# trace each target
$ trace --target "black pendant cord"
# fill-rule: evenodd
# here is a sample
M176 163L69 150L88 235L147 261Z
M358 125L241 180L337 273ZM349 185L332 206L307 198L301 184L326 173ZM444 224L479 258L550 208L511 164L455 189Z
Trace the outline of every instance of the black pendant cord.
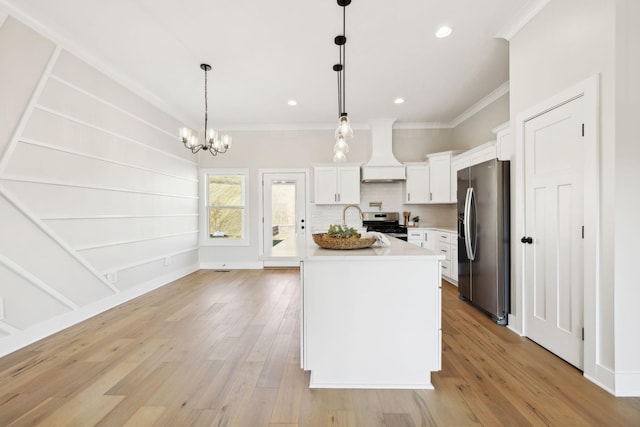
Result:
M342 69L341 73L342 77L342 82L341 86L342 94L341 98L342 100L341 116L345 114L346 108L346 99L345 101L346 93L346 84L345 86L346 80L345 76L346 62L346 4L343 8L343 35L345 42L344 44L340 46L341 50L341 59Z
M207 69L205 69L205 118L204 139L204 144L207 145L208 143L208 92L208 88Z

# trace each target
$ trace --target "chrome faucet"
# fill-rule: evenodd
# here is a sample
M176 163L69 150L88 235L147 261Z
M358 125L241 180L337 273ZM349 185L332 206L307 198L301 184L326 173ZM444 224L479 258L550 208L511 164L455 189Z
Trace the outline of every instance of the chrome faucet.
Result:
M358 213L359 213L359 217L362 222L363 218L363 214L362 211L359 206L355 205L348 205L344 207L342 214L342 224L345 225L346 225L346 212L349 208L353 208L357 209Z

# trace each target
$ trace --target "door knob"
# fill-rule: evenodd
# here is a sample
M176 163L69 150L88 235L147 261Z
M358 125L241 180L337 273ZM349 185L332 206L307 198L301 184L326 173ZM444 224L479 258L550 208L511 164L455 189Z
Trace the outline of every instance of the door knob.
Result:
M522 237L521 240L522 243L532 244L533 243L533 239L530 237Z

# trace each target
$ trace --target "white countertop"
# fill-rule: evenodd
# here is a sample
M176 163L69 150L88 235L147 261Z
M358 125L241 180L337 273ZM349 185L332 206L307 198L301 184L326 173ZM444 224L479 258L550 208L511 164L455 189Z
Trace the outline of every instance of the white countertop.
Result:
M395 238L389 236L390 246L385 247L375 246L363 249L341 250L334 250L321 248L313 242L307 249L307 254L304 258L305 260L324 261L342 261L371 260L375 256L377 261L404 259L444 260L445 256L440 252L438 252L416 246Z

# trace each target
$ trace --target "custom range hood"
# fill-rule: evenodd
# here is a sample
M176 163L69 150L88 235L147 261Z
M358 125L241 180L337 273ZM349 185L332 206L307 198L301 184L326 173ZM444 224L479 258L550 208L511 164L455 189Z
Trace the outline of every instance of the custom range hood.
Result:
M405 168L394 156L392 150L392 129L395 119L377 119L370 120L371 132L371 156L368 162L362 166L361 171L362 182L385 182L402 181L406 180L406 175Z

